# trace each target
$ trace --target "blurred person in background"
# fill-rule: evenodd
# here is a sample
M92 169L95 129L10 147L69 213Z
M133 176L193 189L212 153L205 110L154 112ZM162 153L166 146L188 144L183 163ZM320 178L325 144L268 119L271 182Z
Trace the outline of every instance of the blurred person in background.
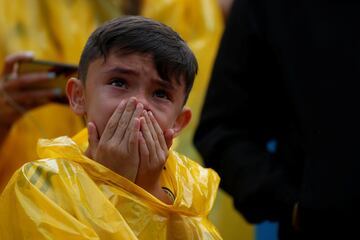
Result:
M236 0L232 9L222 40L194 141L208 167L214 168L221 176L221 187L233 196L235 206L250 223L257 223L267 220L279 222L279 239L350 239L351 234L357 236L360 194L360 162L358 151L360 130L359 125L360 119L357 111L360 101L359 95L360 63L360 3L355 1L273 1L256 1Z

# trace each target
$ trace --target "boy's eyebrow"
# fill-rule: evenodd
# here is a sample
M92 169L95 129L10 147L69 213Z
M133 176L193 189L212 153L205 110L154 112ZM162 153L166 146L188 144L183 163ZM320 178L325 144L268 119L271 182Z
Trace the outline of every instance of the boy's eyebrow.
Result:
M105 70L104 73L124 73L138 75L138 74L135 70L128 68L120 67L116 66L118 67L115 67Z
M155 78L157 79L154 79L158 85L159 85L164 88L172 91L176 89L175 88L171 82L170 81L166 81L160 78Z
M115 67L114 67L104 71L104 73L118 73L129 74L138 75L138 72L130 68L119 67L117 66ZM168 89L169 90L173 90L175 89L173 85L170 81L167 81L161 78L155 78L154 81L159 85L164 88Z

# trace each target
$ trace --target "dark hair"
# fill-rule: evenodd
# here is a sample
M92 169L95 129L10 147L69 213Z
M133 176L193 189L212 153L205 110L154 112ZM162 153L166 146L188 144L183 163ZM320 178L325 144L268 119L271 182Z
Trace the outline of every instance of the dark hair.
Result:
M194 55L183 39L174 31L169 27L159 22L139 16L124 16L107 22L95 30L89 38L82 53L79 65L79 78L85 83L89 64L96 59L103 57L105 62L109 53L113 51L123 54L141 53L148 54L152 56L158 73L161 78L169 82L173 76L179 84L182 76L185 82L185 99L186 99L192 87L195 76L198 70L198 64Z

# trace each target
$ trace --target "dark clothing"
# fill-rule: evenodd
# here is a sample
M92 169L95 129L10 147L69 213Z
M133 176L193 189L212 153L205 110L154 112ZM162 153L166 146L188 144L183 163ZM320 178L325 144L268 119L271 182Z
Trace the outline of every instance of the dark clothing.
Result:
M294 239L291 223L293 207L296 202L300 202L300 227L305 240L308 231L323 231L336 226L349 227L344 221L359 216L360 190L360 117L359 111L360 101L360 1L338 0L327 1L317 0L257 0L251 1L235 0L222 41L211 79L198 129L195 135L195 143L207 166L214 168L222 176L221 187L233 196L235 206L250 223L257 223L265 220L278 221L280 225L279 233L282 239ZM277 143L275 153L270 153L267 148L268 143L273 141Z

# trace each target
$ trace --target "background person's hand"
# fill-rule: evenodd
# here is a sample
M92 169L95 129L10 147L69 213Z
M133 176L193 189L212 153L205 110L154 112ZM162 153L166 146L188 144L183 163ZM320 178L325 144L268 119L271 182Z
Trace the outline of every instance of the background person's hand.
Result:
M3 141L7 133L16 120L21 117L22 114L29 110L49 102L53 98L57 96L56 90L39 90L35 88L31 88L32 85L48 81L54 77L55 75L47 72L26 74L19 75L16 68L19 61L30 61L34 58L32 52L23 52L7 56L3 67L3 71L0 77L0 143Z

